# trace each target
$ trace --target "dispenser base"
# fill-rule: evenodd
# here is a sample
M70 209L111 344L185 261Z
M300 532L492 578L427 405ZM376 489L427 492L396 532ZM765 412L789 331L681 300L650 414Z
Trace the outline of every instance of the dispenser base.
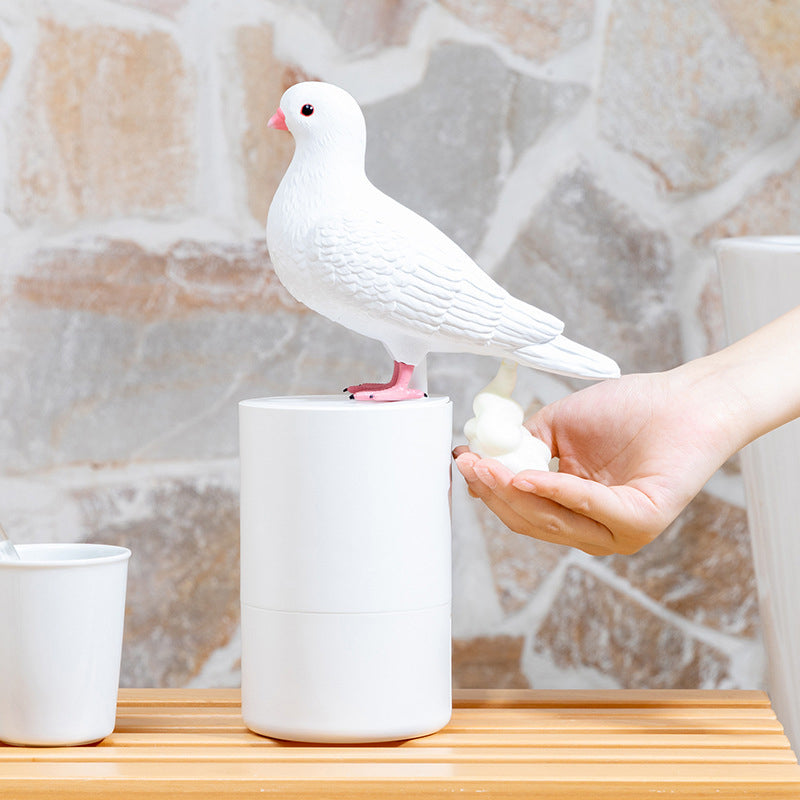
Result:
M451 717L450 652L450 603L420 610L382 613L312 613L273 611L242 604L242 714L246 726L258 734L294 741L330 743L361 743L400 740L431 734L445 726Z

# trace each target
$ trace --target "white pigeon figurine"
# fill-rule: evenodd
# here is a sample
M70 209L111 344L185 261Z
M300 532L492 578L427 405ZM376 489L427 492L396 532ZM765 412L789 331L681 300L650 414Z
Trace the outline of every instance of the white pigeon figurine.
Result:
M375 188L365 175L366 126L363 113L352 96L340 88L323 82L303 82L290 87L282 96L279 107L268 123L269 127L290 132L295 140L295 153L270 206L267 223L267 244L275 272L288 291L307 307L352 330L382 342L394 360L393 378L387 384L361 384L346 388L356 400L395 401L422 397L422 392L409 386L413 371L429 352L459 352L495 356L559 374L596 379L619 376L619 368L613 360L561 336L562 321L512 296L485 273L459 246L426 220Z

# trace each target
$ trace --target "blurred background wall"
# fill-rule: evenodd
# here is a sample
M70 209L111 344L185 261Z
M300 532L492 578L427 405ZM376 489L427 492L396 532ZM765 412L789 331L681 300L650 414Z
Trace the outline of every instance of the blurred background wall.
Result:
M800 225L800 5L794 0L439 0L51 0L0 1L0 520L17 541L98 540L132 547L123 684L159 686L237 685L239 677L237 400L257 395L337 392L347 382L388 375L383 348L308 312L286 294L272 272L263 236L267 206L293 151L290 136L265 128L285 87L308 77L339 83L363 103L369 130L367 169L373 182L444 229L512 292L564 318L570 336L614 356L626 372L665 369L725 344L712 243L718 236L797 232ZM734 459L663 536L635 556L594 558L510 534L454 481L454 672L456 686L757 688L764 669L741 479ZM430 390L454 398L457 442L474 394L491 378L497 363L463 355L429 359ZM532 409L581 385L526 370L516 395Z

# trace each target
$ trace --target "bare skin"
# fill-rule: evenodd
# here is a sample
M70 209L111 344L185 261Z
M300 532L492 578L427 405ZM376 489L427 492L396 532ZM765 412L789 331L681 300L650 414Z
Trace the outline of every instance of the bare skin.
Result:
M455 449L456 463L474 496L479 497L511 530L543 540L573 546L591 554L633 553L654 539L671 523L727 458L757 437L800 415L800 306L730 347L666 372L632 375L596 384L545 407L525 423L559 458L559 473L527 470L515 475L492 459L482 459L464 447Z

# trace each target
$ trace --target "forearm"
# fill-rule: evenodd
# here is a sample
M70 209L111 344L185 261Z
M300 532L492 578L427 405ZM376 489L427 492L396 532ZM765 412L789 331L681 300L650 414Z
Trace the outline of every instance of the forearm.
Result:
M773 429L800 416L800 306L790 312L716 353L686 365L687 371L694 376L696 388L703 394L703 403L715 417L719 425L722 444L731 454L755 439Z

